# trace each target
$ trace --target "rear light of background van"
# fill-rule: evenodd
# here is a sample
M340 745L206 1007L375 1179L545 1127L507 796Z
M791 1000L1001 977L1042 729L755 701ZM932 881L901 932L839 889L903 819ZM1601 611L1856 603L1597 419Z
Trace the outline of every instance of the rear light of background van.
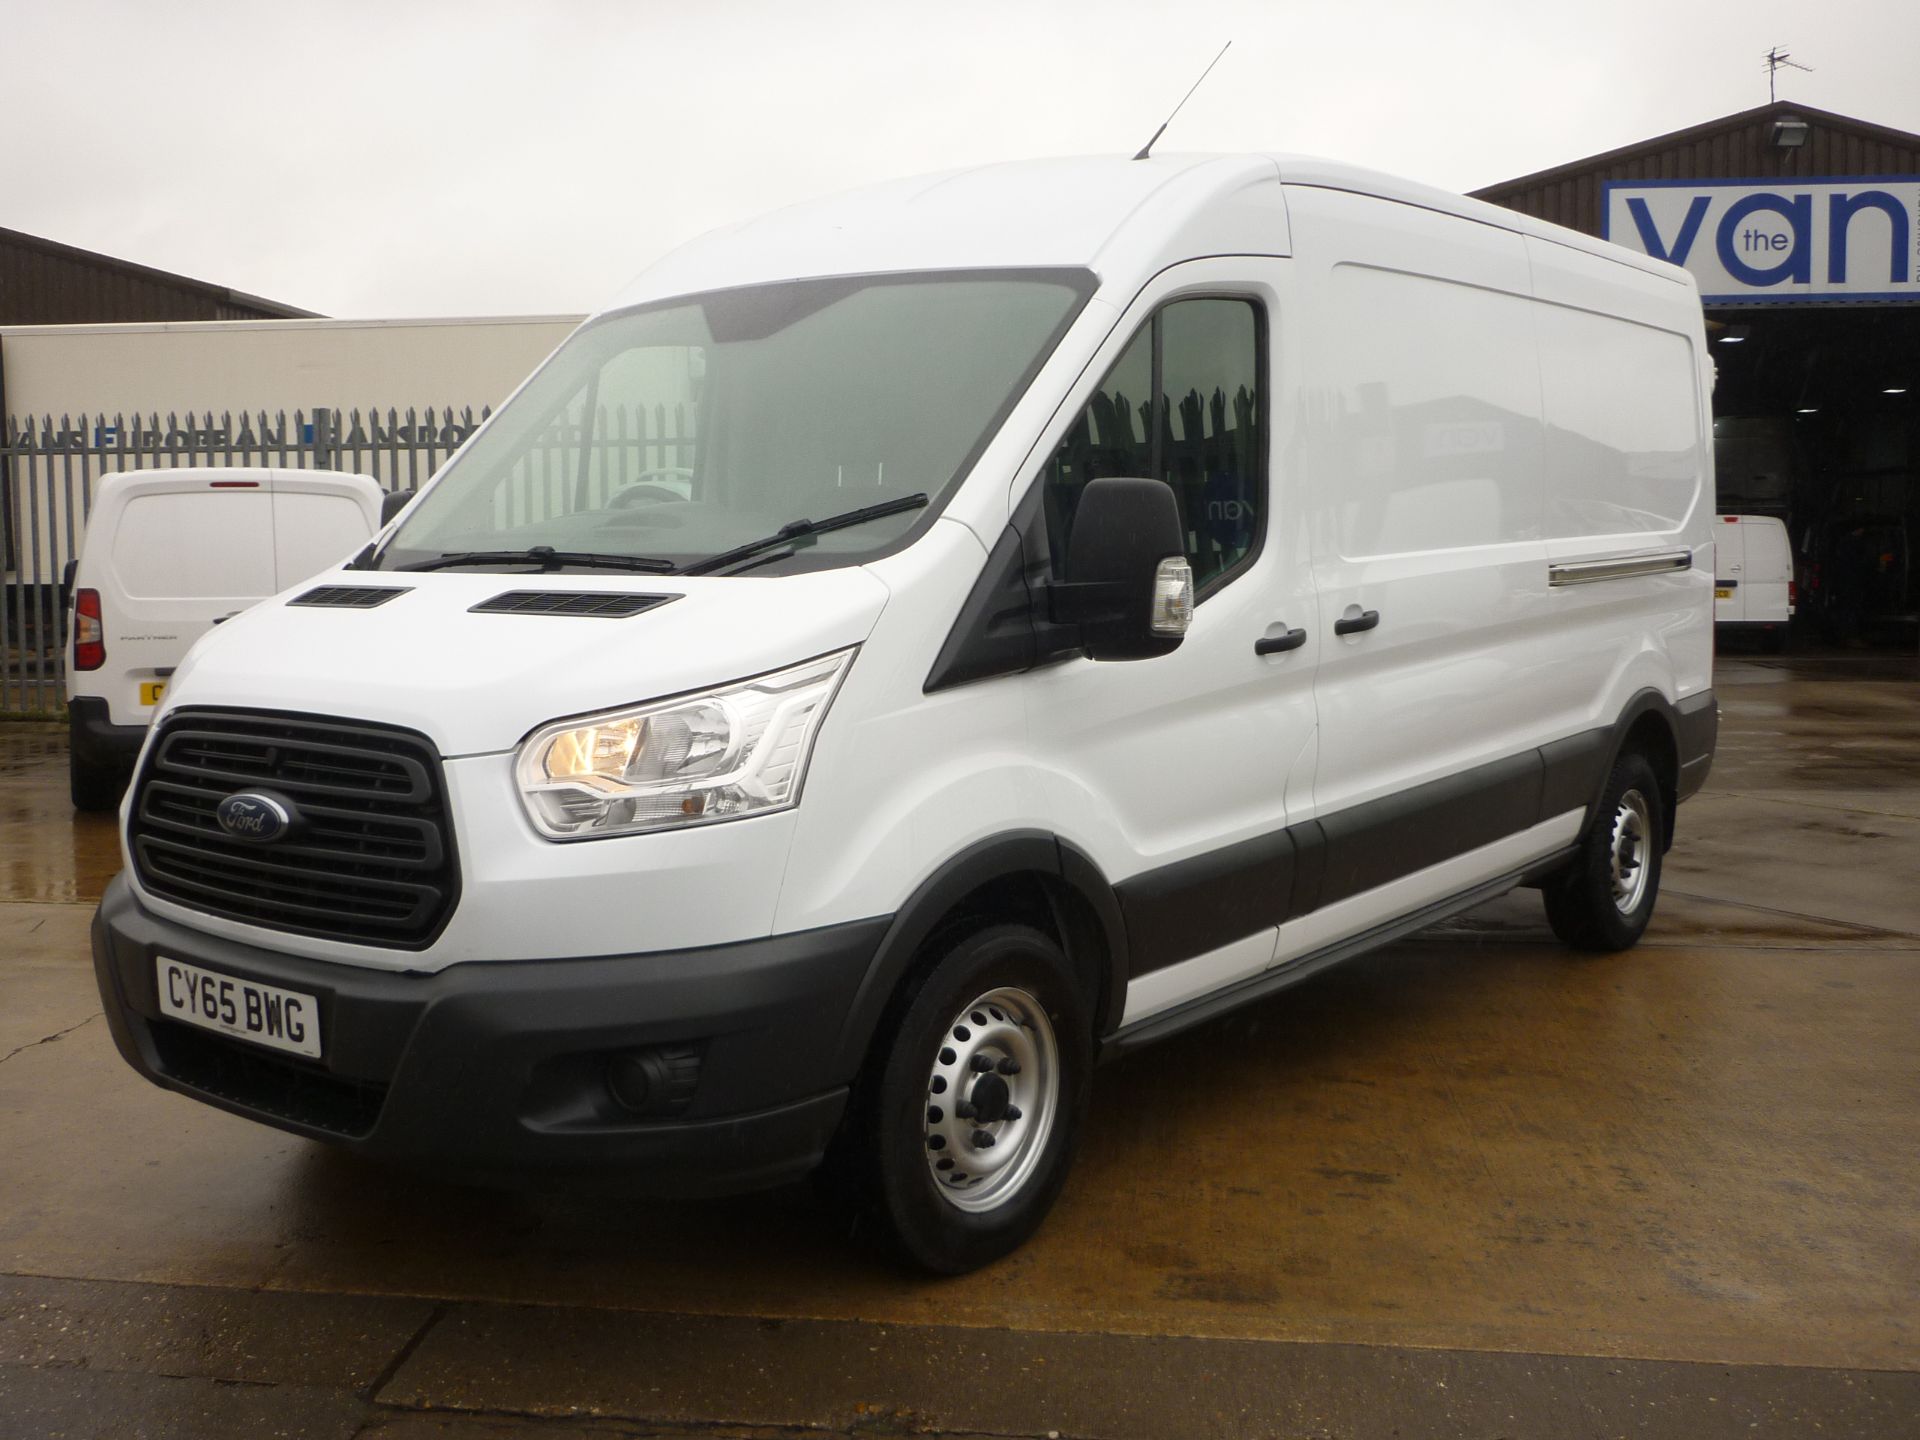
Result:
M97 670L104 665L106 657L99 591L84 587L75 593L74 669L81 671Z

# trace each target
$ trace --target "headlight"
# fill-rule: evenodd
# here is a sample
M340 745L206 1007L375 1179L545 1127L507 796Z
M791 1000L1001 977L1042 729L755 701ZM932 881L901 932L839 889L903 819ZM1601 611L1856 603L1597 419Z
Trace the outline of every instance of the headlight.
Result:
M854 652L850 649L722 688L543 727L521 745L515 775L530 818L543 835L553 839L590 838L671 828L778 811L797 804L815 734Z

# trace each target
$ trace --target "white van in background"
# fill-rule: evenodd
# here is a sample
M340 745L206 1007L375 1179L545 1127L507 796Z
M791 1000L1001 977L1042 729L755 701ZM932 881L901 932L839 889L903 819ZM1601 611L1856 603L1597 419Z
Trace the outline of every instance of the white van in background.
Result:
M667 257L564 343L354 562L249 611L193 650L164 699L123 815L128 868L105 892L92 936L103 1007L125 1060L160 1086L307 1137L483 1180L698 1193L779 1184L825 1165L844 1204L921 1266L963 1271L1007 1252L1038 1226L1065 1180L1099 1058L1133 1051L1522 884L1541 887L1554 932L1577 948L1625 949L1649 924L1678 804L1705 781L1714 745L1708 364L1699 292L1686 271L1488 204L1311 158L1185 157L1036 161L897 182L718 231Z
M1772 516L1720 515L1714 525L1715 626L1720 633L1757 635L1763 648L1774 654L1784 651L1797 599L1791 547L1785 522Z
M380 528L383 498L378 482L362 475L280 468L205 467L126 472L105 476L98 487L78 556L71 567L68 672L71 795L76 809L103 810L114 807L170 678L190 646L215 624L354 553Z

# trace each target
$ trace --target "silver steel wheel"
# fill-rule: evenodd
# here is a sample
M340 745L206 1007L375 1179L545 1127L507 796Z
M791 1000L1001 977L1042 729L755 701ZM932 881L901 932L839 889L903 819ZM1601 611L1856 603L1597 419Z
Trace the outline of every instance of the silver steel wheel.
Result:
M1039 1000L1024 990L1005 986L983 994L953 1016L945 1030L928 1076L924 1136L926 1159L935 1187L946 1202L961 1210L976 1213L994 1209L1015 1197L1036 1173L1055 1123L1060 1091L1060 1055L1053 1028Z
M1614 818L1611 835L1611 893L1616 908L1623 916L1631 916L1637 911L1646 894L1649 872L1651 827L1647 802L1639 790L1630 788L1620 797Z

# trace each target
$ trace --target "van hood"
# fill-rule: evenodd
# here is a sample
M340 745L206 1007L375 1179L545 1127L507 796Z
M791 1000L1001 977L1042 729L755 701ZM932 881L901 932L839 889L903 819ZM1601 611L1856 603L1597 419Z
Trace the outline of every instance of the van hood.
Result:
M651 700L742 679L863 642L872 631L890 592L866 569L848 568L772 578L443 572L327 571L225 623L198 642L175 674L162 715L178 707L231 706L380 722L421 731L448 757L505 751L548 721ZM660 597L664 600L620 618L564 613L506 613L474 609L510 592L588 598ZM401 592L372 605L299 603L322 587Z

